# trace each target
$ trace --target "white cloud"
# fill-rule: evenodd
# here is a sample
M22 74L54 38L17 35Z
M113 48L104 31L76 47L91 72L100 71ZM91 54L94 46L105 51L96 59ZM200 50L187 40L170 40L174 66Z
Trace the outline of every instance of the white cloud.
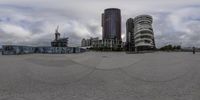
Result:
M14 25L10 25L12 24L8 25L10 24L0 24L0 26L2 30L3 31L5 31L3 32L9 35L11 35L21 38L27 38L32 34L27 30L24 29L24 28Z
M156 22L154 23L155 27L154 29L157 31L155 31L157 38L157 44L161 45L165 45L167 43L176 44L174 45L181 44L184 46L200 46L199 42L200 38L200 35L197 33L200 33L200 13L200 9L199 11L200 6L187 6L182 8L176 9L174 9L174 11L167 12L166 14L158 14L155 20ZM165 42L161 44L160 44L161 42Z
M173 26L176 31L180 31L190 33L193 31L190 29L190 25L191 25L197 21L199 22L200 20L199 21L195 18L200 18L200 9L199 9L200 7L197 8L193 7L188 7L190 8L185 8L172 12L169 16L169 18L170 24L171 22Z

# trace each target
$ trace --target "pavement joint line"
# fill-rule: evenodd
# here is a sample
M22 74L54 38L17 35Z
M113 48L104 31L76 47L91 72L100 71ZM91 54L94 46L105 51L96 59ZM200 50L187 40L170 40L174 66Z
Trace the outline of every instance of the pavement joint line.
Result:
M162 81L154 81L146 80L141 78L135 77L131 75L130 75L125 71L123 70L125 67L121 67L123 68L119 68L120 71L126 75L130 77L141 81L155 83L161 83L173 81L181 78L186 75L190 72L190 70L186 70L188 71L183 74L168 80ZM173 55L171 56L173 56L177 58L177 56ZM141 62L139 61L135 63L136 64L139 62ZM143 59L140 61L144 60L144 57ZM185 61L185 60L186 59L182 60ZM130 67L132 66L127 66ZM182 61L181 60L181 62L182 62ZM126 68L127 68L128 67L126 67ZM133 64L133 65L134 65L134 64Z
M89 73L75 80L70 82L56 83L48 82L42 81L39 79L35 79L31 77L29 76L31 75L24 74L24 76L32 79L36 81L40 81L38 82L47 84L58 85L67 85L78 82L84 78L88 76L94 72L96 70L92 69ZM31 71L26 67L23 68L27 71L25 72L29 72L29 74L33 72Z
M191 71L188 71L183 74L168 80L160 81L153 81L147 80L137 77L133 76L129 74L121 68L119 68L120 71L126 75L134 79L145 82L156 83L161 83L170 82L181 78L189 73Z

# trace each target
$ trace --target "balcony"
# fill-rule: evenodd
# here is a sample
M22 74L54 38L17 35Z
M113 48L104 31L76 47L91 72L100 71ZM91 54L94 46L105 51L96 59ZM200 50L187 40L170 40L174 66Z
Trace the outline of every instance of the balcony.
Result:
M135 44L136 47L141 46L149 46L153 47L153 44L151 43L140 42Z
M134 36L136 40L138 37L145 36L151 36L149 37L153 38L153 34L149 33L144 33L146 34L137 34Z
M152 33L153 35L153 30L148 29L144 28L146 29L141 29L136 31L135 34L136 35L140 33L141 32L146 31L148 33Z
M148 38L139 38L135 40L135 43L140 42L141 40L141 42L146 40L152 42L153 42L153 40Z

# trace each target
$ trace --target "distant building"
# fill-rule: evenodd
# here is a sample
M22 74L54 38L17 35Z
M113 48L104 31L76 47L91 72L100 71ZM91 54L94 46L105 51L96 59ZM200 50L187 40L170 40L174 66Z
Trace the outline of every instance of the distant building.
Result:
M92 39L84 39L86 38L82 39L81 44L82 47L86 47L91 46Z
M107 40L109 39L104 40L100 40L98 37L94 38L90 37L92 38L86 39L82 39L81 44L82 47L85 47L90 48L95 50L99 50L102 49L102 50L106 49L110 51L115 50L119 50L120 49L121 50L124 46L124 42L123 44L121 40L112 40L114 39Z
M129 51L135 51L135 45L134 32L134 19L130 18L129 18L126 23L126 45L125 43L126 47L126 50Z
M102 40L94 41L92 47L96 49L103 49L101 50L106 49L110 51L121 50L122 50L123 46L124 48L124 43L120 40L115 40L109 39L111 40Z
M154 34L152 26L153 19L152 16L146 15L139 15L141 16L137 16L134 21L134 27L135 25L134 30L135 42L135 46L137 51L150 50L151 50L155 49L155 45Z
M127 26L125 27L127 27L126 31L127 29L127 33L126 36L127 34L126 46L128 49L128 51L140 51L153 50L155 49L155 45L154 34L152 26L153 19L152 16L146 15L141 15L136 17L132 20L133 19L128 19L127 22Z
M58 26L55 32L55 39L51 42L51 46L54 47L68 47L68 38L60 38L60 33L58 31Z
M82 47L93 47L91 46L95 43L94 42L99 40L99 38L98 37L92 38L92 37L88 39L83 38L85 39L82 39L81 44Z
M102 26L103 28L102 33L103 31L102 39L105 40L119 40L117 41L121 40L121 13L120 9L116 8L107 8L109 9L105 9L103 14L102 15Z
M85 47L86 45L86 39L84 37L81 42L81 47Z
M101 44L101 48L103 46L107 48L112 48L110 49L119 48L120 50L122 41L121 36L121 13L120 9L116 8L107 8L109 9L105 9L103 14L102 15L102 39L101 41L103 42L98 42L98 44Z

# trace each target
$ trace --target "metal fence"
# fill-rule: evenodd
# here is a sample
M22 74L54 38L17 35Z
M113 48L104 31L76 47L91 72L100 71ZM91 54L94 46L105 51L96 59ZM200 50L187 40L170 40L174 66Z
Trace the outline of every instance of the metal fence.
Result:
M2 48L2 55L13 55L28 54L38 53L47 54L63 54L78 53L85 52L86 50L86 49L78 47L39 47L25 46L9 45L3 45Z

